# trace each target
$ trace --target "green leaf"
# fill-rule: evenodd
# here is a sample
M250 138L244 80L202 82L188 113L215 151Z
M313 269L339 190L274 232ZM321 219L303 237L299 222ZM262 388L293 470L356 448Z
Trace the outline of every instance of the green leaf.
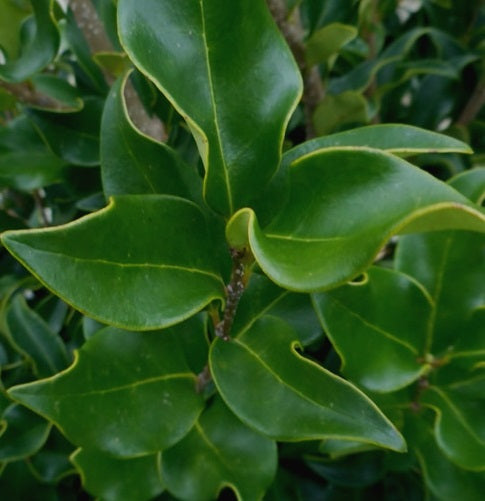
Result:
M279 440L292 441L331 438L359 441L401 451L406 450L404 440L391 423L366 396L354 386L300 355L295 351L297 335L283 320L268 316L257 320L250 328L231 341L216 340L211 347L210 360L211 374L222 397L234 413L244 422L266 436Z
M5 51L8 58L15 58L18 54L20 46L19 34L21 27L22 20L30 13L29 7L13 0L0 0L0 10L3 14L0 18L0 48Z
M113 457L96 450L79 449L70 457L80 473L83 486L88 492L104 501L150 501L164 490L159 472L159 454L150 455L137 458L123 459Z
M448 183L458 191L478 205L482 204L485 197L485 167L476 167L460 174L451 179Z
M411 383L420 377L427 369L424 361L427 325L432 309L429 298L425 295L419 285L404 275L387 269L373 267L368 270L364 281L352 283L325 293L314 295L314 303L326 332L342 360L343 373L353 381L372 391L394 391Z
M37 0L32 2L32 6L34 11L36 30L34 36L22 50L19 59L0 65L0 78L9 82L20 82L25 80L49 64L57 53L59 45L59 34L52 10L54 5L54 0Z
M238 499L250 501L261 499L265 491L271 483L276 472L277 460L277 451L275 442L258 434L241 423L227 408L218 397L201 416L190 433L186 437L162 454L162 475L169 491L179 499L186 500L214 500L224 486L230 486L237 494Z
M223 286L212 251L207 226L203 215L196 205L179 198L161 195L115 197L107 208L69 224L51 229L7 232L2 235L3 245L49 288L67 302L84 313L100 321L129 329L146 330L168 326L188 318L213 300L223 297Z
M243 2L228 2L224 0L182 0L175 2L168 0L144 0L136 2L121 0L118 4L119 27L122 44L136 66L154 82L187 121L196 139L206 170L204 193L210 207L226 215L249 203L268 182L278 167L284 130L301 92L301 81L298 70L264 3L260 0L247 0Z
M473 153L467 144L452 137L403 124L380 124L366 126L313 139L295 147L284 154L283 161L284 165L290 165L299 158L307 154L321 149L335 147L360 146L383 150L401 157L432 152L447 153L451 152L462 153Z
M420 463L426 485L430 490L434 496L443 501L453 501L457 499L464 501L474 501L481 499L485 482L485 474L481 473L471 472L458 467L447 459L441 452L435 442L431 431L423 420L416 419L412 429L410 429L408 434L412 439L412 444Z
M124 91L128 75L118 81L112 87L104 108L101 129L101 152L102 174L104 191L106 196L125 194L136 194L153 193L177 195L187 198L193 198L197 196L197 192L201 193L202 189L198 182L198 175L192 167L182 163L176 152L164 144L155 141L137 130L129 118L124 97Z
M367 102L364 96L360 92L348 91L337 95L327 94L318 105L314 112L313 121L317 135L324 135L335 130L339 127L347 124L367 122L369 118Z
M436 411L436 418L434 432L439 447L448 459L462 468L473 470L485 470L485 426L483 418L485 411L485 396L483 390L485 386L485 374L466 381L461 381L444 388L432 386L426 390L421 400L423 404L431 406Z
M42 152L20 151L0 154L0 185L7 186L23 191L29 192L48 185L61 181L65 164L63 160L49 152Z
M428 324L427 341L427 350L437 357L483 357L485 353L485 324L478 322L480 311L484 307L485 299L483 284L485 277L485 263L483 256L485 236L477 233L458 231L446 231L419 235L407 235L401 238L397 248L395 265L397 269L415 278L426 288L433 302L433 314Z
M354 26L337 23L331 23L314 32L306 44L306 62L310 66L327 61L330 57L338 52L344 45L357 36L357 30Z
M236 337L244 331L250 328L255 321L265 315L276 316L284 320L293 327L299 339L303 346L307 345L322 335L318 319L314 313L310 298L307 294L296 294L277 286L263 275L253 274L245 291L239 303L232 328L232 335Z
M96 97L85 97L83 109L73 113L65 113L43 112L39 110L29 112L29 116L52 151L71 164L89 167L99 165L99 153L100 145L99 134L103 101Z
M50 328L38 314L29 308L22 296L18 294L13 299L5 314L6 325L10 336L15 346L32 360L34 367L34 372L40 377L45 377L50 376L64 369L69 363L68 356L64 344L59 336L54 332Z
M54 75L46 74L38 74L33 76L31 80L34 85L37 92L48 97L45 106L36 103L33 107L43 109L50 111L63 112L76 112L82 109L83 103L79 90L72 86L66 81Z
M178 337L180 330L192 328L189 322L175 328L155 333L138 333L109 328L100 331L87 341L80 350L73 365L67 370L49 379L13 387L9 391L10 396L56 424L72 443L88 449L97 449L116 456L125 457L154 453L172 445L182 438L192 427L203 407L203 399L196 392L196 377L189 371Z
M248 227L247 241L256 260L264 272L280 286L293 290L311 292L335 287L355 277L369 266L380 249L393 234L409 232L456 228L485 232L485 216L465 198L453 189L403 160L383 152L364 148L327 148L307 155L292 164L290 171L290 194L287 203L274 220L262 230L252 209L244 209L235 214L228 226ZM349 190L349 178L353 184Z
M12 403L4 412L0 424L0 461L11 461L30 456L38 451L44 444L47 439L51 425L45 420L24 407Z

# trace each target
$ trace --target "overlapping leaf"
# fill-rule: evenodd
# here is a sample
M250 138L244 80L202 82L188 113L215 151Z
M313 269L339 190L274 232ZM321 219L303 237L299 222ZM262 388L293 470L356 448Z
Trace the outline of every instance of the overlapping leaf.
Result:
M485 217L470 201L448 186L402 160L386 153L365 148L327 148L307 155L296 160L290 169L290 194L287 203L273 221L262 230L252 209L242 209L229 221L227 233L230 242L240 245L246 239L259 265L270 278L283 287L300 291L313 291L327 289L348 281L367 268L391 234L454 228L485 232Z
M84 488L92 494L106 501L149 501L161 493L164 489L159 471L159 454L148 455L137 458L121 459L108 455L96 450L79 449L72 455L72 461L80 472Z
M396 450L405 450L404 440L390 422L367 397L352 385L298 354L295 350L297 335L284 321L268 316L258 320L230 342L218 340L212 345L210 353L210 369L217 387L226 403L241 420L265 435L280 440L301 440L335 438L365 442Z
M160 195L134 196L116 197L107 208L77 221L57 228L29 231L7 232L2 235L2 244L49 288L67 302L89 315L106 323L133 329L148 330L177 323L192 315L214 299L222 298L223 286L211 248L206 221L197 206L183 199Z
M216 499L223 487L228 486L235 490L240 501L249 501L261 499L265 491L272 481L275 474L277 463L277 452L275 442L258 434L241 423L227 408L218 397L201 416L190 433L185 438L162 454L162 475L169 491L181 499L207 501Z
M404 275L393 271L374 267L366 271L366 280L362 283L350 284L328 292L314 295L314 302L327 334L332 338L332 343L341 356L343 372L353 381L373 391L394 391L414 381L427 370L424 357L427 334L427 322L431 315L432 309L430 301L416 283Z
M193 168L183 163L174 150L163 144L155 141L137 130L129 118L124 97L124 92L127 76L113 85L104 108L101 130L101 156L103 185L106 196L125 194L151 193L170 194L193 199L202 190L198 182L198 176Z
M59 34L52 10L54 4L54 0L36 0L32 2L35 19L35 34L22 49L19 59L8 62L0 66L0 78L9 82L20 82L26 79L49 64L55 56L59 46L60 38Z
M87 449L97 449L119 457L127 457L156 452L172 445L182 438L192 427L203 407L202 397L196 393L195 375L188 368L178 336L179 329L191 329L194 323L190 322L159 333L137 333L108 328L97 333L80 350L74 364L66 371L48 379L10 388L9 393L14 399L54 422L72 443Z
M264 3L259 0L250 0L235 3L222 0L182 0L175 3L170 0L146 0L135 2L122 0L118 3L119 25L121 40L131 59L140 70L152 79L187 121L197 141L206 170L204 190L207 201L214 209L227 215L249 202L268 182L278 167L284 128L299 97L301 84L297 68Z

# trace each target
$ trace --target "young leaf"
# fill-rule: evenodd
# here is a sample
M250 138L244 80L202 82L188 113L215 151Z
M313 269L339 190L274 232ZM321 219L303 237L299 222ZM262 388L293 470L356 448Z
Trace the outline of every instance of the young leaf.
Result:
M35 35L22 50L19 59L8 62L0 66L0 78L9 82L20 82L27 79L35 73L47 66L56 55L59 46L60 38L53 12L54 0L36 0L31 2L34 12L36 28Z
M159 333L138 333L107 328L97 333L85 343L77 355L75 362L68 370L51 378L14 387L9 390L10 396L55 423L71 442L88 449L97 449L119 457L126 457L153 453L172 445L182 438L192 427L203 407L202 397L197 394L195 376L188 368L178 336L179 329L191 329L191 322Z
M423 359L426 341L427 322L431 315L432 308L429 300L418 285L406 276L387 269L372 267L366 273L366 279L361 283L352 283L325 293L313 295L314 304L327 334L331 339L333 345L341 357L343 373L350 379L372 391L393 391L409 384L417 379L426 369Z
M358 147L366 147L383 150L402 157L406 156L432 152L447 153L451 152L462 153L473 153L467 144L452 137L404 124L380 124L378 125L371 125L312 139L301 144L286 152L283 157L283 165L290 165L299 158L307 154L324 148L353 146Z
M151 455L128 459L122 459L114 457L93 449L78 449L71 457L81 476L83 486L91 494L105 501L149 501L158 495L164 490L159 471L159 454Z
M329 148L306 155L293 164L290 170L290 196L284 208L269 225L261 229L252 209L244 209L235 214L228 224L228 237L231 242L231 228L247 226L247 240L257 262L265 273L280 286L293 290L309 292L331 288L346 282L365 270L385 243L393 234L454 228L485 232L485 215L468 200L450 187L401 159L380 151L363 148ZM242 230L237 231L238 244L242 243ZM353 182L349 188L349 178Z
M272 481L276 471L277 461L277 452L275 442L251 430L238 420L219 398L216 398L209 408L202 414L190 433L171 448L162 453L162 475L169 491L180 499L205 501L215 500L223 487L229 486L234 490L241 501L250 501L260 499Z
M197 312L212 300L223 297L223 285L218 273L204 216L196 205L179 198L161 195L126 196L114 197L108 207L74 222L57 228L7 232L2 235L2 244L49 288L67 302L88 315L105 323L136 330L148 330L167 326L182 321Z
M124 79L119 79L112 87L105 104L101 126L101 157L102 175L104 192L106 196L129 194L170 194L192 199L203 189L199 186L197 173L189 166L184 164L174 150L162 143L157 142L137 130L129 118L124 97L124 91L129 74L125 75Z
M301 79L290 52L275 25L264 2L260 0L246 0L242 2L228 2L224 0L144 0L136 2L121 0L118 4L119 26L122 44L136 66L155 83L187 121L196 139L206 170L204 189L206 199L210 206L219 212L229 215L255 198L268 182L278 167L284 130L301 92Z
M297 336L287 324L278 318L268 316L257 320L250 328L231 341L216 340L211 347L210 356L211 373L218 389L226 403L241 420L261 433L276 440L291 441L331 438L359 441L401 451L406 447L403 438L390 422L369 399L354 386L300 355L295 350Z

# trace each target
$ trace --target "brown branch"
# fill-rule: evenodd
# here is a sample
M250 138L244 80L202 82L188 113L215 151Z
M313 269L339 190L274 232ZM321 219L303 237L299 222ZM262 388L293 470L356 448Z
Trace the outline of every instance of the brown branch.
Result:
M21 103L37 107L46 108L53 110L62 109L62 105L57 101L47 96L36 91L32 85L28 82L14 83L5 82L0 80L0 87L4 89L16 98Z
M304 39L305 35L298 8L294 9L289 17L285 0L266 0L269 9L275 21L287 42L291 50L302 75L304 83L304 90L302 101L304 106L307 138L315 137L315 132L313 122L313 115L317 106L324 96L324 90L319 72L317 66L308 66L306 62Z
M477 84L473 92L456 122L457 125L467 126L472 122L479 113L481 109L485 103L485 79L481 79Z

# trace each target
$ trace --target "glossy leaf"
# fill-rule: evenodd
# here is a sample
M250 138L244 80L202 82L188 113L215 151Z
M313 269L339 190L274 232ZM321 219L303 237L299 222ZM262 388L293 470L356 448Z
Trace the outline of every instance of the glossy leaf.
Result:
M22 21L30 12L29 5L21 4L8 0L0 0L0 10L2 13L0 20L0 46L2 50L4 50L9 58L13 58L17 57L20 46L19 33Z
M105 501L117 501L122 499L126 501L149 501L164 491L159 471L159 454L144 456L138 458L122 459L113 457L96 450L78 449L72 456L72 461L80 472L83 485L88 492Z
M277 452L275 442L258 434L241 423L218 397L201 416L190 433L182 440L162 454L162 475L169 491L181 500L215 500L223 487L228 486L234 490L241 501L249 501L261 499L263 494L272 481L275 474L277 463Z
M454 177L450 182L450 183L455 189L469 198L469 199L478 204L482 204L485 196L485 167L476 167L460 174Z
M272 20L264 2L257 0L233 3L222 0L179 1L175 3L169 0L146 0L135 2L123 0L118 3L119 25L122 44L136 66L154 81L188 123L196 139L206 170L204 189L206 199L211 207L227 215L249 202L268 183L278 166L284 129L301 93L301 83L298 70L287 47ZM146 47L157 47L153 51Z
M13 299L5 314L5 319L10 337L17 348L31 359L34 366L34 372L40 377L45 377L50 376L64 369L69 363L68 356L64 344L59 336L54 332L50 328L45 322L37 313L30 309L21 295L16 295Z
M313 296L315 305L326 331L342 360L343 373L353 381L373 391L393 391L405 386L419 378L427 369L424 359L428 320L431 316L432 308L430 301L418 284L411 280L405 275L381 268L374 267L367 270L364 281L349 284L331 291Z
M191 328L191 322L166 331L154 333L137 333L108 328L99 332L87 341L80 350L73 365L67 370L49 379L13 387L9 391L11 397L54 422L71 442L88 449L94 448L119 457L127 457L152 453L170 446L182 438L190 430L203 407L202 397L195 392L195 375L190 372L178 339L178 329Z
M61 180L66 162L51 153L45 152L24 152L11 152L0 155L0 186L8 186L23 191L32 191L52 184Z
M425 421L417 421L413 426L412 434L413 438L413 447L418 457L423 473L424 479L429 489L436 498L441 500L448 501L459 499L466 501L475 501L481 498L485 481L485 474L467 471L458 467L447 459L441 452L434 441L431 430L427 428Z
M327 61L330 57L336 53L348 42L357 36L357 31L355 27L350 25L346 25L339 23L331 23L314 32L306 44L306 60L308 65L315 65Z
M129 118L124 97L124 92L127 76L121 80L117 81L112 87L104 108L101 129L101 156L103 185L106 196L125 194L136 194L153 193L177 195L187 198L194 198L197 194L199 186L197 182L198 176L193 168L182 163L176 152L164 144L155 141L137 130Z
M404 440L393 426L370 400L354 386L300 355L295 351L297 335L285 322L274 317L263 317L255 322L250 328L231 341L216 340L211 347L210 356L211 373L218 389L226 403L241 420L261 433L274 439L286 441L335 438L365 442L400 451L405 449Z
M26 79L49 64L56 54L59 46L59 35L52 10L54 4L54 0L36 0L32 2L34 12L36 28L34 37L26 46L22 48L20 57L17 60L9 61L0 66L0 78L9 82L20 82Z
M147 330L170 325L188 318L214 299L221 298L223 285L217 271L217 266L212 255L204 216L194 204L175 197L152 195L148 196L126 196L114 198L107 208L69 224L55 228L21 232L7 232L2 235L3 245L49 288L67 302L88 315L103 322L131 329Z
M371 125L312 139L293 148L284 154L283 161L285 165L290 165L299 158L307 154L324 148L353 146L357 147L362 146L386 151L402 157L424 153L438 152L443 153L472 153L471 148L467 144L452 137L403 124L381 124L377 125Z
M79 90L72 86L66 81L53 75L45 74L35 74L31 80L37 93L39 93L46 102L44 106L41 99L33 107L51 111L64 112L75 112L81 110L83 106L83 102Z
M424 393L422 402L432 407L436 413L436 419L434 433L439 447L448 459L462 468L473 470L485 470L485 425L483 421L483 416L485 412L485 395L483 389L485 385L485 375L475 377L468 381L458 382L444 388L432 386Z
M30 456L36 452L42 447L46 440L51 426L48 422L24 407L12 403L4 412L0 421L0 461L11 461Z
M233 236L239 245L243 240L243 227L247 226L247 241L256 260L265 273L280 286L299 291L315 291L337 286L355 277L370 265L379 250L393 234L409 232L456 228L485 232L485 216L464 197L454 190L404 161L383 152L362 148L328 148L301 157L290 169L290 196L284 208L269 225L261 229L254 213L249 209L240 210L228 224L229 242ZM352 188L348 186L348 179L352 179Z

